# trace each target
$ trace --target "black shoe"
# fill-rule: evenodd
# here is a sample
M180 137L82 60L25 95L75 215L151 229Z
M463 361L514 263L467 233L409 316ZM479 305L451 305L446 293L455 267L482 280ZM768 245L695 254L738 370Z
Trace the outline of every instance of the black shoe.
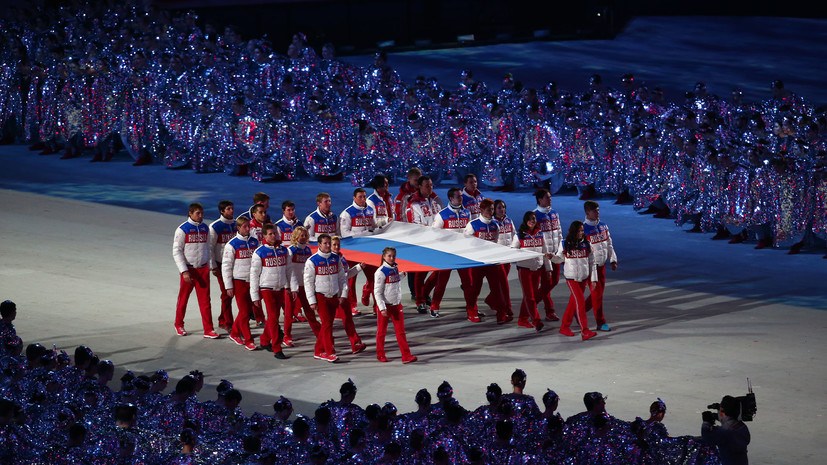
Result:
M790 250L786 254L792 255L800 253L804 245L803 241L802 241L791 246Z
M712 238L712 240L720 240L727 239L730 237L730 233L725 229L718 229L716 233Z
M274 354L274 357L277 359L284 360L289 358L284 354L284 352L283 351L279 351Z
M437 310L430 310L430 316L433 318L439 318L439 311Z
M428 312L428 306L425 304L421 304L417 305L417 311L421 314L427 314Z
M261 345L260 348L269 352L273 352L273 350L272 345Z

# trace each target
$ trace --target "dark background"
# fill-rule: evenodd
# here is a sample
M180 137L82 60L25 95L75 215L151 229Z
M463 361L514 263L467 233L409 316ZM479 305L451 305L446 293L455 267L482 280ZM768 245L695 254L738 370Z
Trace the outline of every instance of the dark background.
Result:
M266 34L279 53L284 53L293 33L299 31L306 33L311 45L317 47L326 42L336 43L340 55L359 54L379 48L398 51L542 40L567 40L593 38L613 38L633 16L667 16L671 15L817 17L825 17L825 6L819 1L817 8L798 1L788 2L705 0L672 2L660 0L601 0L524 2L520 1L470 0L353 0L339 1L305 0L157 0L153 3L162 8L177 9L198 8L201 25L209 21L220 30L229 23L239 26L245 38L261 37Z

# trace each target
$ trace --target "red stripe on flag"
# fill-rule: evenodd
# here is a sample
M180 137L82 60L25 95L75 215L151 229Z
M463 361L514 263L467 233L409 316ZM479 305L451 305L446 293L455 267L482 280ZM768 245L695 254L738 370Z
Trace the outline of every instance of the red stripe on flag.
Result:
M378 267L381 266L382 261L381 254L362 252L342 248L342 252L347 259L352 262L364 263ZM425 272L439 270L437 268L397 258L396 262L399 270L409 272Z

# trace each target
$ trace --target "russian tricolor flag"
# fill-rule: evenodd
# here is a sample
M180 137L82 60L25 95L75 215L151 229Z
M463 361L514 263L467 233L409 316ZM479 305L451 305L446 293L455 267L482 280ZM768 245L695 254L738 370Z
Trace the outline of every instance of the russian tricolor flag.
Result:
M349 261L362 262L377 266L381 266L381 252L386 247L394 247L397 251L397 263L400 270L409 272L460 269L496 264L516 262L540 256L536 252L510 248L474 237L469 237L454 231L433 228L416 224L394 222L378 231L372 235L342 239L341 244L342 252Z

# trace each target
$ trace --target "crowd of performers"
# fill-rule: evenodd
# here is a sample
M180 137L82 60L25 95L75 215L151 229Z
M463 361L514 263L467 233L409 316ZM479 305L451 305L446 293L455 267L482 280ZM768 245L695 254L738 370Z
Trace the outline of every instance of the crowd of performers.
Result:
M772 95L762 102L747 103L737 88L728 99L711 95L700 81L682 102L666 102L661 91L624 74L620 88L610 88L595 74L584 91L562 91L551 81L541 89L525 88L509 74L496 89L474 79L471 70L463 70L458 83L441 83L430 77L404 82L379 51L372 66L358 67L336 58L332 43L323 45L320 58L302 34L296 34L282 56L266 38L243 40L235 27L217 33L211 25L198 26L197 14L145 9L134 2L73 2L70 6L13 11L3 20L0 80L0 122L5 143L28 141L48 155L62 149L66 158L78 157L85 148L94 151L92 161L108 160L123 146L140 164L161 163L169 167L247 175L257 180L344 176L360 187L380 172L403 182L405 167L418 166L436 182L476 172L484 184L508 189L547 183L553 193L562 186L577 187L584 196L613 195L649 211L738 242L756 239L759 247L792 247L792 253L827 238L825 170L826 111L785 90L782 81L772 82Z
M603 311L606 263L617 270L617 260L608 226L599 219L599 203L589 200L584 203L585 220L572 222L564 236L559 216L552 208L550 191L540 188L535 193L537 208L524 213L518 226L508 217L505 201L486 199L477 188L476 175L466 174L464 186L449 188L445 207L433 188L433 180L413 167L395 199L390 196L388 176L378 174L371 182L372 194L361 188L354 189L352 203L337 216L329 193L316 195L317 208L301 222L290 199L281 203L282 218L269 217L270 197L262 192L254 195L251 209L236 217L234 203L226 199L217 204L220 218L209 224L204 221L204 207L199 203L190 204L187 220L174 230L173 255L180 277L174 329L179 336L189 335L184 326L188 300L194 289L198 298L204 338L217 340L210 299L210 273L216 276L222 294L217 326L229 333L229 339L251 351L263 348L279 359L288 358L282 349L294 346L293 324L307 321L315 337L314 358L334 363L339 357L334 346L333 324L341 318L354 355L367 350L353 323L353 316L361 314L358 303L370 308L377 317L376 358L383 363L389 360L383 348L388 324L392 322L404 364L418 360L410 351L404 326L402 286L407 273L410 293L419 313L437 319L452 269L409 273L398 271L395 248L382 249L381 264L349 262L341 249L342 239L380 233L395 221L416 224L409 234L426 233L429 227L449 231L504 246L536 252L532 257L516 262L522 297L516 325L542 331L546 321L560 321L550 295L562 273L571 292L558 333L575 337L571 328L575 320L584 341L597 335L589 327L586 311L593 310L597 331L611 331ZM482 300L493 312L498 326L514 320L508 279L511 263L458 269L468 322L481 323L484 315L477 305L486 280L490 293ZM264 329L258 346L250 330L251 320ZM366 275L360 298L357 302L356 280L359 273ZM545 317L540 316L539 304L544 303ZM239 311L233 315L233 298Z
M2 302L0 402L0 463L17 465L224 464L254 465L295 464L512 464L644 465L737 463L732 458L745 457L750 434L743 426L737 446L720 439L731 432L724 426L703 425L700 437L670 437L663 423L667 405L659 399L651 404L648 417L625 422L606 413L606 397L596 391L584 394L585 411L564 419L557 407L561 400L550 388L541 398L542 410L531 395L524 393L528 376L519 368L511 376L512 393L506 392L494 381L485 389L486 404L468 411L454 398L452 386L446 381L437 388L435 400L424 387L415 394L415 410L401 415L392 403L367 405L364 409L355 403L357 388L351 379L340 386L340 398L322 403L311 418L294 414L290 400L282 396L273 404L273 412L245 414L241 407L242 395L227 379L217 384L215 400L203 400L204 375L195 370L178 381L170 393L165 394L170 379L164 369L137 376L129 370L120 379L120 386L112 386L116 368L111 360L100 360L87 345L76 347L73 357L33 342L25 348L13 325L17 310L13 301Z

